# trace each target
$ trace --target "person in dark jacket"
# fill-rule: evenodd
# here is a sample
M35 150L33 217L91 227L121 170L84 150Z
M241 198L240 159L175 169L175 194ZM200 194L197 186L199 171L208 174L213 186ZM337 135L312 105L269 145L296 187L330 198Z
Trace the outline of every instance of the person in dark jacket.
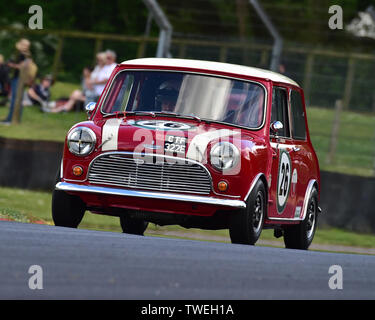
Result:
M17 50L15 55L8 63L8 67L12 68L10 71L11 83L10 81L11 87L11 100L9 112L7 118L0 123L4 124L10 124L12 120L13 116L15 101L16 99L17 87L19 80L19 71L26 59L31 58L30 49L30 45L31 45L29 40L23 38L16 43L16 48Z
M0 54L0 106L5 105L9 92L9 86L10 88L9 79L9 74L8 76L9 71L8 66L4 63L4 59L3 55Z

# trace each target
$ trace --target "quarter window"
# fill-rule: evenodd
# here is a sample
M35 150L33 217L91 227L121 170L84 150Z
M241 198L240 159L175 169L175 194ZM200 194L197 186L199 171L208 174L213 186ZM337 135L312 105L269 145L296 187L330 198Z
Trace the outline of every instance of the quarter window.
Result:
M298 91L292 90L291 95L291 109L293 121L292 129L293 127L292 134L294 139L301 140L305 140L306 138L305 112L304 111L302 96L301 95Z

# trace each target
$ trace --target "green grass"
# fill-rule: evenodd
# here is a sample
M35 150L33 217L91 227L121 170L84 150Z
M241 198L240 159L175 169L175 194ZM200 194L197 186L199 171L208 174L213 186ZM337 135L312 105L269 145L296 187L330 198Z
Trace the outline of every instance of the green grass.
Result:
M373 125L375 121L375 115L371 114L362 114L343 111L340 123L339 139L336 154L334 158L334 162L330 164L326 163L326 158L328 153L333 120L334 118L334 110L310 107L307 110L311 138L319 159L321 169L324 170L357 175L366 176L373 176L375 167L375 129ZM0 126L0 136L12 138L57 141L64 141L66 133L73 124L85 120L87 115L83 112L75 112L56 114L48 114L40 112L37 107L29 107L24 109L21 125L4 126ZM79 84L74 84L57 82L52 89L52 100L61 97L68 97L73 90L79 88ZM0 107L0 119L5 117L8 111L6 107Z
M51 193L43 192L28 191L20 189L6 188L0 188L0 217L9 216L17 221L24 222L35 222L41 220L53 225L51 214ZM371 248L375 248L375 235L367 234L361 234L333 228L325 229L319 228L315 234L314 244L327 244ZM93 214L87 212L79 228L86 229L120 232L119 218ZM186 229L176 226L169 226L161 227L150 224L147 230L146 234L153 235L162 235L168 231L176 231L181 233L181 237L186 238L190 236L184 236L184 233L194 233L203 240L208 236L216 236L225 237L229 243L229 237L228 230L220 230L214 231L195 229ZM261 237L262 240L277 240L273 236L273 230L263 230ZM282 243L282 239L278 239L279 242Z

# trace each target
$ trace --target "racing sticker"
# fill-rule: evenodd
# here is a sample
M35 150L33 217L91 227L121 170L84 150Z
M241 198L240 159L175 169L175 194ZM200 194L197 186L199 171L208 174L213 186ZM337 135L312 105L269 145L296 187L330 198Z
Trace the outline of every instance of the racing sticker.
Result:
M135 121L132 125L143 128L151 129L156 130L190 130L195 128L196 127L186 123L184 123L171 121L155 120L142 120L138 121Z
M116 119L111 119L107 120L102 130L102 144L101 142L102 151L117 150L118 148L118 134L120 125L123 119L119 119L115 118Z
M200 134L196 135L192 140L188 149L186 156L188 158L200 162L202 162L204 158L204 154L207 147L210 142L216 139L218 139L236 135L241 133L239 131L224 129L210 131Z
M289 154L286 150L280 150L279 163L278 173L277 194L277 203L278 213L280 214L284 211L289 195L290 186L291 182L291 160Z

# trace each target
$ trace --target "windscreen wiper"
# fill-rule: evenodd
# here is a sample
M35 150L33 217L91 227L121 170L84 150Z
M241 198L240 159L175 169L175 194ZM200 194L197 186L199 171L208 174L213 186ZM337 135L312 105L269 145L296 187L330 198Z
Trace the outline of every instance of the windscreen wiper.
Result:
M173 116L182 118L193 119L199 122L203 121L198 117L193 114L189 115L184 115L173 112L163 111L159 111L161 112L155 112L155 114L160 115Z

